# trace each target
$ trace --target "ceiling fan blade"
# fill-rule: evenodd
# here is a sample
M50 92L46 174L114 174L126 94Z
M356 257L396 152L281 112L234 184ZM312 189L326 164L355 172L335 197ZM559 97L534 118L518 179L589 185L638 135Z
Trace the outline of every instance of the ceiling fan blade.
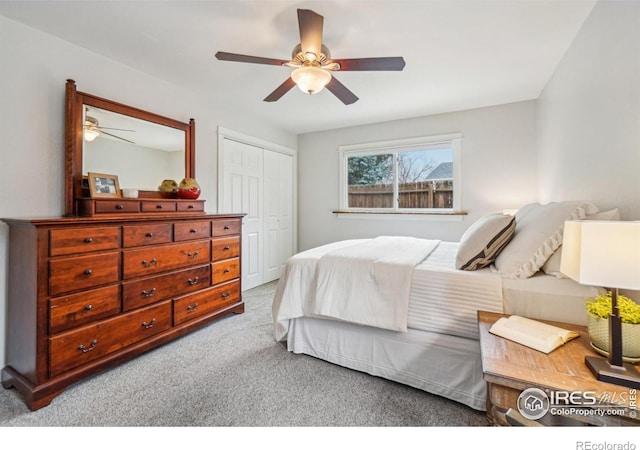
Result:
M323 22L324 18L313 11L305 9L297 9L298 17L301 48L303 54L310 53L315 54L319 59L322 48Z
M353 93L333 76L332 75L331 81L325 87L331 92L346 105L352 104L359 100L357 96Z
M100 130L106 130L121 131L132 132L136 132L136 130L127 129L123 129L99 126L95 128L97 128Z
M120 140L125 141L129 143L135 144L135 142L129 140L103 131L101 131L101 134L104 134Z
M340 63L340 71L402 71L405 66L405 62L403 57L379 57L375 58L365 58L343 59L333 59L327 63Z
M264 99L265 102L273 102L278 100L296 85L294 81L289 77L283 83Z
M215 56L218 60L239 62L281 66L285 63L290 61L286 60L260 57L238 54L218 51Z

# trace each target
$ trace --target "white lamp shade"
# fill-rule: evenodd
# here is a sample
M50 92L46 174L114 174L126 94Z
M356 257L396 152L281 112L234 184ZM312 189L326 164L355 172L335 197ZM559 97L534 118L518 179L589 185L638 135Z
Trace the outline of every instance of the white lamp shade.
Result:
M291 77L298 87L304 92L310 94L314 94L319 92L328 84L332 77L329 71L316 66L303 66L293 71Z
M632 221L586 221L565 221L562 248L561 272L578 282L582 284L598 286L609 288L616 288L636 290L640 290L640 222Z

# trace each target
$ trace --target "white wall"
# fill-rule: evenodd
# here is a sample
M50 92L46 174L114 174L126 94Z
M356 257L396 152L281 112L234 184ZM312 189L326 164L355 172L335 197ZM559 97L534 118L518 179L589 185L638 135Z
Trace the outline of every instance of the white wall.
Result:
M66 79L74 79L79 90L183 121L194 118L196 122L196 178L202 187L207 211L217 212L217 126L224 126L288 147L295 147L296 139L295 135L271 128L260 122L252 121L244 114L233 113L233 105L214 105L195 93L152 77L64 41L0 16L0 133L2 145L0 152L0 217L51 217L64 214L64 107ZM4 366L8 249L8 227L0 222L0 365Z
M466 228L484 214L518 206L536 199L537 192L536 125L536 101L528 101L513 104L362 126L301 135L298 141L298 155L299 185L298 191L299 231L299 250L337 240L388 234L413 236L445 240L458 240ZM367 218L359 219L339 218L331 212L339 208L339 163L338 146L411 137L462 132L462 209L469 214L462 220L423 216L417 218L377 219Z
M607 0L598 2L541 95L538 108L539 144L539 181L540 197L542 201L589 198L602 208L619 207L623 220L640 220L640 3L634 0L620 1Z

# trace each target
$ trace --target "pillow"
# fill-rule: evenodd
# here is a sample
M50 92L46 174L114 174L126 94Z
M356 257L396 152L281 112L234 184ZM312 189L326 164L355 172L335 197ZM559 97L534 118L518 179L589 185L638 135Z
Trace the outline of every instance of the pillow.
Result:
M509 242L513 236L515 229L515 217L498 213L493 213L483 217L470 226L461 237L457 252L455 265L456 269L472 271L483 268L494 262L499 253Z
M584 219L587 213L597 213L597 208L592 203L577 201L567 201L565 202L555 202L543 205L535 203L524 206L516 214L516 228L513 238L507 247L502 250L496 259L495 266L504 278L513 279L522 279L530 277L536 273L562 243L564 223L567 220L579 220Z
M546 262L542 267L543 272L549 275L552 275L558 278L568 278L560 270L561 259L562 255L562 246L560 246ZM617 208L610 210L588 215L584 218L587 220L598 220L619 221L620 217L619 210Z

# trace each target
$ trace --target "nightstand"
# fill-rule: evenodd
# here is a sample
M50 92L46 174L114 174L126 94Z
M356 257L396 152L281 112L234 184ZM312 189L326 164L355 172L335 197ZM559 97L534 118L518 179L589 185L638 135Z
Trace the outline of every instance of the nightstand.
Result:
M506 414L508 410L518 411L518 397L525 391L524 398L529 392L546 394L548 401L547 413L536 422L547 425L570 425L640 426L640 392L626 387L597 381L583 360L586 355L598 355L592 350L586 327L556 322L544 322L564 328L577 331L580 336L548 354L537 351L512 341L490 334L489 329L496 320L507 315L478 311L478 318L483 374L488 386L487 415L497 425L508 425Z

